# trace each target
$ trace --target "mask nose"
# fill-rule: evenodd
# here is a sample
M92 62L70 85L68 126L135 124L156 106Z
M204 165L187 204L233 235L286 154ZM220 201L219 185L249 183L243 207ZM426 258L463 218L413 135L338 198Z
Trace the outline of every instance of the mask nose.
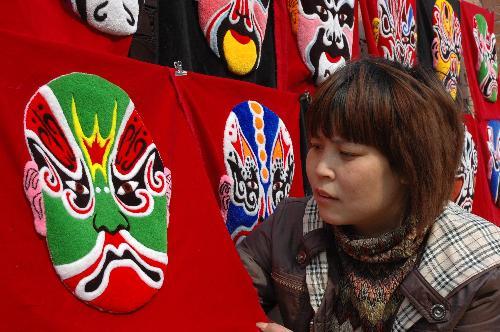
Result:
M110 193L104 193L102 192L97 195L95 210L93 217L93 225L94 229L98 232L103 231L113 234L118 232L123 229L125 230L129 230L130 226L127 218L119 209L112 197Z

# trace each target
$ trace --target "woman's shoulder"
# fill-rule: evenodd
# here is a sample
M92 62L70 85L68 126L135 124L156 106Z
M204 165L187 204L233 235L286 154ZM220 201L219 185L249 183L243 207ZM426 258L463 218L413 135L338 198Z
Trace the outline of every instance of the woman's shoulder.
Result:
M280 202L272 215L275 223L286 222L289 227L290 223L301 224L305 211L308 202L311 197L287 197Z
M500 266L500 228L488 221L464 210L452 202L445 207L443 212L436 220L432 228L418 269L424 277L442 296L446 296L456 288L469 280L486 271Z

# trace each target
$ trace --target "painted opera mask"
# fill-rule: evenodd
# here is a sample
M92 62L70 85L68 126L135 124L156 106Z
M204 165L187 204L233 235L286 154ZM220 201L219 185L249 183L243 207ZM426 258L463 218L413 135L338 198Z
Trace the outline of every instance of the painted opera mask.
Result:
M497 100L498 88L498 68L496 48L496 38L494 33L488 31L488 24L483 15L478 14L473 17L473 34L477 49L478 58L477 60L476 67L480 90L486 100L490 102L494 102Z
M291 186L295 167L293 150L291 138L287 129L281 119L269 109L255 101L249 101L236 105L227 118L224 135L224 158L226 174L222 176L219 189L222 213L233 241L238 242L244 238L257 224L265 219L271 214L282 199L288 196Z
M113 35L124 36L136 33L139 11L139 0L66 0L70 5L74 12L84 21L97 30Z
M487 126L487 134L488 140L487 145L489 152L490 156L488 162L488 179L490 183L490 191L492 198L496 205L500 207L500 197L499 193L500 185L499 187L500 181L500 121L496 120L489 120Z
M25 130L26 142L32 159L25 167L25 190L32 207L37 231L46 238L51 258L56 272L66 287L78 298L101 310L120 313L133 311L147 303L163 284L167 262L166 237L171 174L164 166L157 149L130 99L122 89L95 75L73 73L58 78L41 87L28 103L25 115Z
M199 23L212 51L218 56L225 61L230 71L238 75L246 75L258 67L261 57L262 46L266 30L270 0L198 0Z
M298 0L297 5L298 9L296 14L297 30L297 39L298 47L304 62L312 74L313 79L316 84L320 84L336 70L352 57L354 24L354 16L355 0Z
M393 61L399 62L407 66L411 67L415 64L416 58L416 48L417 38L415 14L415 8L413 8L409 0L378 0L377 5L378 17L373 20L372 24L378 48L382 53L384 57Z
M432 44L433 64L434 68L446 89L454 99L456 99L458 79L460 71L461 47L461 30L459 20L450 3L445 0L437 0L433 9L433 22L434 38Z
M469 212L472 211L477 170L478 166L478 160L477 151L472 136L465 126L465 139L459 167L457 171L453 190L451 199L458 205Z

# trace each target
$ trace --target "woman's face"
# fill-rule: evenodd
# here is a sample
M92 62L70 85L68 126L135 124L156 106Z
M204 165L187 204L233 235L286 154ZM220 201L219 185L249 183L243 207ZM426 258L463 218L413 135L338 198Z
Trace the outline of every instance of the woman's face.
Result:
M318 205L320 217L327 223L334 225L352 225L360 233L366 235L375 235L393 229L399 225L405 210L406 194L406 189L400 176L393 172L386 157L379 150L370 146L349 142L339 137L329 139L321 135L311 139L309 151L307 157L307 175L313 190L313 195Z

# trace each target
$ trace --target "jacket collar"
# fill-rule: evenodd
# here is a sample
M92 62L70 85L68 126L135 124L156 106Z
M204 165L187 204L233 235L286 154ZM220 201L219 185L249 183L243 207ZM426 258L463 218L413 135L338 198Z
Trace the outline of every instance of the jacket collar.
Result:
M423 317L431 323L444 322L449 319L449 303L446 298L455 290L475 276L498 264L500 260L500 228L481 218L467 212L453 203L449 203L433 225L418 269L411 272L403 282L400 289L406 297L400 307L393 326L393 331L403 331L407 330Z

